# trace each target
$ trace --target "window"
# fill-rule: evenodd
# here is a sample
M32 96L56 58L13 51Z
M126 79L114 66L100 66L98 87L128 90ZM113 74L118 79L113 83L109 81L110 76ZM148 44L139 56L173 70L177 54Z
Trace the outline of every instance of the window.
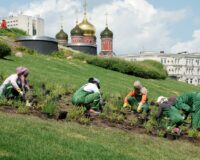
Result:
M200 68L197 69L197 73L199 76L200 72Z
M196 64L199 65L199 60L196 60Z
M161 58L161 63L164 64L164 60L165 59Z
M192 84L193 83L193 79L190 79L190 83Z

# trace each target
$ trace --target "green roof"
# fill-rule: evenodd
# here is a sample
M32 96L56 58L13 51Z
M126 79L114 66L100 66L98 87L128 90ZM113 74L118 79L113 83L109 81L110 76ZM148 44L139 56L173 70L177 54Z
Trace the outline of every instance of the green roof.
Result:
M101 32L101 38L113 38L113 33L107 26L104 31Z
M59 33L56 34L56 39L63 40L67 40L68 38L67 32L66 34L63 30L62 28Z
M77 24L75 27L75 29L74 27L71 31L71 36L83 36L84 32Z

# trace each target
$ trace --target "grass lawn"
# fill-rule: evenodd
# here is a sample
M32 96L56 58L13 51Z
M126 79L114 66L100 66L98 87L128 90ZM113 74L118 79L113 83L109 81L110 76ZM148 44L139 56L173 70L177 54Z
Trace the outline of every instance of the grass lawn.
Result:
M127 75L112 71L86 64L80 61L74 60L69 61L53 58L46 56L25 56L24 58L10 57L9 60L0 60L0 74L3 74L5 77L15 72L15 68L21 65L25 66L29 68L31 72L29 79L31 84L33 84L37 86L43 82L47 84L57 84L64 85L66 84L75 89L76 89L86 82L89 77L95 76L101 80L102 87L102 91L105 95L109 95L124 96L132 89L132 85L134 80L140 80L149 91L149 95L150 99L156 99L159 95L169 96L176 95L180 94L184 92L195 91L199 91L200 87L193 86L183 83L172 80L161 80L143 79L136 77Z
M166 160L198 160L200 156L200 149L198 145L183 141L171 141L160 138L156 138L144 135L123 132L116 129L106 128L100 128L92 126L89 127L85 126L81 126L75 123L60 122L52 121L45 121L35 117L19 115L13 115L0 113L0 120L1 124L0 135L0 159L5 160L42 160L46 159L51 160L59 159L62 160L66 159L75 160L80 159L89 160L93 159L98 160L149 160L159 160L157 159Z
M81 126L75 123L59 122L49 120L45 121L35 117L0 113L0 159L7 160L45 160L66 159L75 160L80 159L89 160L93 159L98 160L104 160L108 159L119 160L123 159L140 160L160 159L163 160L198 160L200 156L200 150L199 146L188 142L180 141L169 141L162 138L156 138L146 135L142 135L130 132L125 132L110 128L100 128L92 126ZM160 95L168 96L180 94L187 91L199 91L200 88L171 80L148 80L126 75L119 73L92 66L76 60L67 61L45 56L32 56L28 55L22 58L9 57L9 60L0 60L0 74L3 74L5 78L12 73L14 73L16 67L22 65L28 67L31 72L29 79L31 84L35 85L37 87L43 82L49 85L57 84L58 85L67 85L75 89L76 89L86 82L89 77L94 76L100 79L102 83L102 91L105 95L124 96L131 90L133 81L139 79L149 90L150 99L155 99Z

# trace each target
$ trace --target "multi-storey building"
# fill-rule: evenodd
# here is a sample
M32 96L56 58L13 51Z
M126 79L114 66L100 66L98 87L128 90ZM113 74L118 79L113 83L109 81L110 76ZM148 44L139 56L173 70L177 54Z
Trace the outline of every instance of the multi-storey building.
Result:
M44 35L44 19L37 17L33 17L21 14L16 15L18 16L11 16L4 18L5 22L6 20L7 28L18 28L23 30L27 32L28 35L33 36L33 35L42 36Z
M158 53L148 52L144 52L137 55L122 55L118 57L120 57L130 61L134 61L153 60L158 61L164 65L167 71L169 76L180 81L195 85L200 85L200 53L189 53L185 52L176 54L165 54L164 52Z

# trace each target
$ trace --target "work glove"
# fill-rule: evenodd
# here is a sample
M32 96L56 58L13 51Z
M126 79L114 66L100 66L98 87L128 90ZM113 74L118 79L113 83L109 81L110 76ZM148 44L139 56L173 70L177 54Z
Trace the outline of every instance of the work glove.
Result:
M27 100L26 101L26 105L27 107L31 107L31 103Z
M128 103L124 103L123 108L125 108L129 106L129 104Z
M137 112L140 113L142 112L142 103L139 103L138 107L137 108Z
M21 89L17 89L17 90L21 97L22 95L23 97L23 93Z

